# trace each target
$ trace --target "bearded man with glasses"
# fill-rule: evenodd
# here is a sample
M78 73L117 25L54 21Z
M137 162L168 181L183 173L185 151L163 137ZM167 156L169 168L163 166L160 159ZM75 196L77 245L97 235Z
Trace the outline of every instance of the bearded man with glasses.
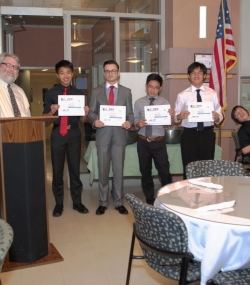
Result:
M88 118L93 128L96 128L96 143L98 159L99 181L99 194L100 198L99 202L99 206L96 211L96 215L103 215L109 204L109 181L110 163L112 162L113 175L112 184L112 194L115 208L119 213L125 215L129 213L123 205L123 198L124 194L123 189L123 173L125 153L125 148L127 143L126 134L126 130L132 126L133 122L132 93L130 89L120 85L118 82L120 74L119 66L115 60L109 60L103 63L104 75L106 82L93 90L91 95L90 110ZM126 121L120 126L106 126L100 119L100 105L107 105L126 106Z
M20 65L20 61L17 55L9 53L3 52L5 53L0 54L0 117L30 117L30 108L29 103L27 97L22 88L21 88L14 83L17 78L19 74Z

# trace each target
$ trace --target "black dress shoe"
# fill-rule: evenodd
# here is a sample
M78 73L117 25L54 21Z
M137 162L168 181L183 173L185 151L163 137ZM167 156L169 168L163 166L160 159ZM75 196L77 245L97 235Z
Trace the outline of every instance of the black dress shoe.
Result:
M153 206L155 201L155 199L150 200L146 199L146 203Z
M62 215L63 210L63 206L61 205L56 205L53 211L53 215L54 217L58 217Z
M78 205L74 204L73 205L73 209L78 211L78 212L82 214L86 214L90 212L89 211L82 203Z
M119 211L120 214L127 215L128 213L127 209L122 205L115 208L115 209Z
M103 215L104 214L106 209L108 208L104 206L101 206L101 205L97 208L96 213L96 215Z

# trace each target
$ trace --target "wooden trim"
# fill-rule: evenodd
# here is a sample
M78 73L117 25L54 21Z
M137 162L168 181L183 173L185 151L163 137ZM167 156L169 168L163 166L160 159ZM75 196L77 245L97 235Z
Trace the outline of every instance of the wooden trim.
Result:
M180 74L168 74L164 75L164 80L175 79L187 79L188 77L188 75L183 73L178 73ZM230 79L234 78L233 77L233 74L227 74L227 78ZM210 78L210 74L207 74L206 79L209 79Z
M221 137L224 138L231 138L232 136L232 131L235 131L232 129L227 129L223 130L222 128L221 133ZM216 138L220 137L219 136L219 129L214 129L214 131L216 134Z

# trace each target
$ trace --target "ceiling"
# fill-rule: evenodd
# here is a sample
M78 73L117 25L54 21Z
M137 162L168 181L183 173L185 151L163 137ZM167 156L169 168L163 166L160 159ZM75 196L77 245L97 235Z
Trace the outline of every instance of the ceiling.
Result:
M88 11L94 11L107 12L105 11L114 12L130 12L134 13L136 11L140 13L141 9L145 9L150 4L151 0L0 0L0 6L28 7L32 7L55 8L61 8L65 10ZM117 11L118 9L123 9L123 11Z

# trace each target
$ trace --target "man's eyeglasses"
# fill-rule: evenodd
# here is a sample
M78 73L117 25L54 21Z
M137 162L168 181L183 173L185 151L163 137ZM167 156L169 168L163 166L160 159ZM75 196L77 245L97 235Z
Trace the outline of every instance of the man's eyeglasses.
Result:
M104 70L105 75L106 74L111 74L109 73L113 74L116 74L118 70Z
M158 86L154 87L150 85L147 86L150 91L154 90L159 91L160 89L160 87Z
M11 68L15 69L13 70L18 70L21 68L19 66L10 64L11 63L2 63L4 62L0 63L6 65L6 67L10 69Z

